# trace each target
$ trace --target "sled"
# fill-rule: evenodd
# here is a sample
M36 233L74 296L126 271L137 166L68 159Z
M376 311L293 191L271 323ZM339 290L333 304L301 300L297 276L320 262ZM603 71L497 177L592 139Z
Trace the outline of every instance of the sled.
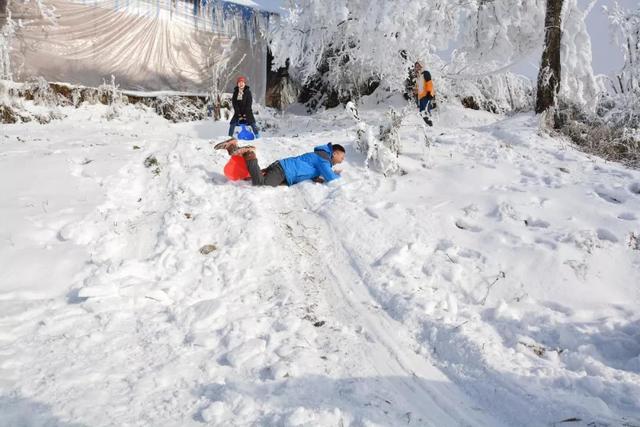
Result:
M251 177L250 176L246 163L246 162L243 156L231 156L230 160L226 164L223 171L225 176L232 181L243 180Z
M246 124L240 124L241 129L237 137L238 140L254 140L255 136L253 132L248 128Z

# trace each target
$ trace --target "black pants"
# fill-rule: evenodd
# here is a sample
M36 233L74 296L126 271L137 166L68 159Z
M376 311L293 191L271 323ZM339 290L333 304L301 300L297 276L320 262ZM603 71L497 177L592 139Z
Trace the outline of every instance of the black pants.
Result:
M252 185L257 186L277 186L286 182L285 174L279 162L279 161L274 162L265 169L265 173L263 174L259 166L256 158L246 160L246 161L249 172L251 176Z

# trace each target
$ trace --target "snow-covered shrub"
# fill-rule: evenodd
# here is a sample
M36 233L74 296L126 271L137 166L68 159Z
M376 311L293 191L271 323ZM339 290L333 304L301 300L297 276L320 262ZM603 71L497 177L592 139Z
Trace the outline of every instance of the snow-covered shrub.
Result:
M102 85L98 86L96 94L100 103L108 105L120 105L129 103L127 97L123 95L115 81L115 77L112 75L109 83L103 81Z
M61 105L68 105L70 101L61 94L53 90L47 81L42 77L38 77L25 82L24 84L20 89L21 95L27 100L33 101L37 105L55 108Z
M177 122L201 120L206 119L206 106L203 100L197 97L179 96L160 96L154 104L155 109L158 114L173 122Z
M56 105L54 100L58 98L56 94L38 80L24 84L17 84L13 82L4 80L0 80L0 123L5 123L9 124L23 122L30 122L34 121L43 124L49 123L53 120L64 118L65 116ZM32 101L31 108L26 105L24 99ZM33 108L34 103L39 107Z
M24 114L23 109L17 105L8 98L4 97L0 93L0 123L8 124L12 124L22 122L26 122L31 121L30 115ZM0 90L1 92L1 85Z
M392 108L390 108L385 115L387 121L379 126L379 137L383 144L397 157L401 150L401 141L399 135L399 130L403 119L403 115Z
M128 104L128 98L122 94L115 82L115 78L112 74L110 83L103 82L103 84L98 87L95 96L98 102L108 105L107 111L103 114L103 118L110 121L120 116L122 106Z
M53 120L57 120L66 117L66 116L56 109L44 112L32 112L25 108L23 104L18 102L7 102L4 100L0 100L0 123L11 124L23 122L30 122L34 121L43 124L49 123Z
M353 102L348 102L346 106L346 110L351 117L356 121L356 149L365 155L365 165L370 168L387 176L400 173L402 172L398 162L398 157L401 146L398 132L402 122L402 115L393 109L390 109L385 116L385 123L381 124L376 135L374 126L368 124L360 119L356 106Z
M640 167L640 131L622 126L614 126L605 120L592 116L584 116L574 112L574 116L561 120L559 124L561 132L572 140L577 146L585 151L595 154L608 160L616 161L636 168ZM564 112L563 117L568 113Z
M596 114L604 121L611 124L612 126L638 130L640 129L640 109L638 96L632 93L616 93L611 91L602 94L597 105Z
M442 92L446 93L448 97L457 99L469 108L480 109L496 113L502 113L524 111L530 111L533 107L535 101L533 84L529 78L508 72L499 74L488 75L475 79L443 79L440 85ZM475 104L474 108L467 104Z
M12 106L12 97L9 93L9 82L0 80L0 123L16 123L20 121L16 115Z

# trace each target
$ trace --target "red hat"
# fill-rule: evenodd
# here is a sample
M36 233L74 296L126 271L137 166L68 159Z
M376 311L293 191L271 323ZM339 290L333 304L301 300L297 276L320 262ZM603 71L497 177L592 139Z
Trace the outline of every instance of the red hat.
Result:
M242 81L246 83L246 78L244 76L240 76L239 78L238 76L237 83L237 84L241 82Z

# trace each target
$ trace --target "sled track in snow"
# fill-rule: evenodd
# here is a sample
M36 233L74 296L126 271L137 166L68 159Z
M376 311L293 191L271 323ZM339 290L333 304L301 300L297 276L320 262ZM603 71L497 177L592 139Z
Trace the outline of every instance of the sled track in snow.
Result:
M406 423L412 420L419 425L497 425L495 420L487 420L481 409L472 407L466 397L436 368L424 356L418 355L418 345L403 328L401 324L390 317L369 293L366 283L368 272L362 271L362 262L343 245L337 231L332 227L330 218L323 213L322 203L332 203L326 200L320 202L320 207L314 208L314 201L310 200L305 190L293 191L297 207L295 216L288 218L289 222L304 223L307 229L315 230L306 243L313 251L307 254L314 264L314 270L326 272L325 280L314 285L320 290L319 295L331 309L331 319L358 331L359 335L356 340L340 343L348 346L348 352L358 354L355 358L361 364L355 369L366 369L368 375L375 375L379 380L380 389L391 391L397 402L403 402Z

